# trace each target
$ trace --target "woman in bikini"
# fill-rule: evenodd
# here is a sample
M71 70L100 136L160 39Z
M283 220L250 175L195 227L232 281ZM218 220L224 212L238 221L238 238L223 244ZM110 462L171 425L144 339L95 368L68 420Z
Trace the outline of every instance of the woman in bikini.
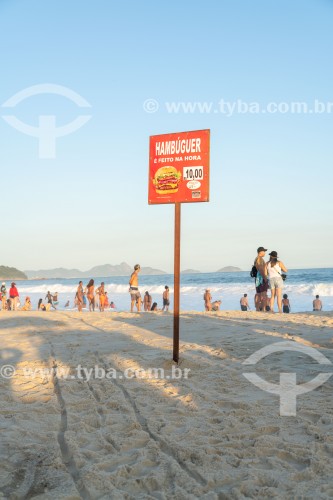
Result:
M82 312L83 304L83 297L84 295L82 281L80 281L77 289L76 296L78 311L81 312Z
M89 310L90 312L95 310L95 303L94 284L94 280L92 279L91 278L88 284L87 283L86 291L86 295L88 299L89 303Z
M99 308L101 312L104 312L105 302L106 298L105 293L105 285L103 281L100 286L96 291L99 297Z

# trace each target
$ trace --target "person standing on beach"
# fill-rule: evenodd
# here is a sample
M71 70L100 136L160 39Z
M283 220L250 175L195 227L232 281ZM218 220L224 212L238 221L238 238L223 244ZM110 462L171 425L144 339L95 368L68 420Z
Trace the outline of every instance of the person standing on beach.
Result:
M17 307L18 297L19 299L19 295L15 282L11 283L11 287L9 291L9 295L11 304L11 310L15 311Z
M86 287L86 295L88 299L89 305L89 311L92 312L90 311L94 312L95 308L95 301L94 284L94 280L92 279L91 278Z
M267 269L270 286L271 289L270 312L274 312L274 301L276 295L278 307L278 312L282 314L282 294L283 286L282 271L287 273L287 269L283 263L283 262L278 260L278 255L276 251L272 251L269 255L270 255L270 259L267 264Z
M82 312L83 304L84 303L83 298L84 296L83 285L82 281L79 281L79 284L77 289L76 296L78 311L81 312Z
M146 311L146 312L151 310L152 300L152 296L148 293L150 292L146 291L144 297L143 301L144 311Z
M165 291L163 293L163 306L162 311L168 311L170 303L169 296L169 288L166 284L165 289Z
M313 311L321 311L322 309L322 302L319 298L319 294L318 296L317 294L315 300L313 300Z
M48 291L46 296L45 299L46 300L47 298L47 303L51 305L49 306L52 307L56 310L56 308L53 303L52 296L50 292L51 291Z
M240 303L241 309L242 311L246 311L250 308L249 306L247 294L243 294L245 295L240 299Z
M104 312L105 302L105 283L103 282L101 282L101 286L96 289L96 295L98 295L99 301L99 310L102 312Z
M267 292L269 285L267 277L267 272L266 265L264 259L265 254L267 250L263 246L257 248L257 256L254 261L254 265L257 270L257 275L255 281L256 292L258 295L258 299L256 303L256 311L265 311L266 309L267 296Z
M2 281L1 292L2 310L5 310L6 308L7 293L6 284L7 283L3 282Z
M290 307L290 302L287 294L284 294L283 297L282 301L283 309L283 313L290 313L291 308Z
M130 287L129 290L131 298L131 312L134 312L134 306L135 304L139 313L141 309L141 295L139 291L138 284L138 274L140 271L140 266L141 265L137 264L134 266L134 270L131 276L129 282Z
M203 297L205 306L205 310L207 311L211 311L212 310L212 306L211 302L212 298L210 291L210 289L206 289Z
M52 297L53 303L54 305L58 305L59 301L58 300L58 292L55 292L53 296Z

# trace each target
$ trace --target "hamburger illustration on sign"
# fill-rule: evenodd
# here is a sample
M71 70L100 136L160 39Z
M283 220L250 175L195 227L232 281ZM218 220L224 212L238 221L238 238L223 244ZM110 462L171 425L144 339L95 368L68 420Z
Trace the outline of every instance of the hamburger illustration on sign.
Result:
M179 183L181 179L181 174L175 167L171 166L167 166L161 167L156 171L153 181L154 187L155 185L155 190L157 194L167 194L176 193L179 187Z

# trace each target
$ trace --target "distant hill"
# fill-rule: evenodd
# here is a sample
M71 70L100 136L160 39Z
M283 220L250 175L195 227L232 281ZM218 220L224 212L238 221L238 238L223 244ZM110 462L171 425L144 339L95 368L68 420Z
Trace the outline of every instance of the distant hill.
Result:
M217 272L239 272L243 270L238 267L231 266L228 266L224 267L218 270Z
M118 276L124 276L129 274L132 272L132 268L126 263L124 262L118 265L113 265L107 264L103 265L95 266L89 270L83 273L85 277L91 277L91 276L95 277Z
M169 274L164 271L157 269L156 269L149 267L142 267L141 270L141 274L144 275L158 275ZM132 273L132 268L131 271Z
M42 279L63 278L70 278L83 277L84 272L83 274L80 270L76 269L54 268L56 269L44 270L26 270L25 272L29 279L39 279L44 278Z
M182 271L181 270L181 274L196 274L201 273L201 271L192 269L187 269Z
M15 268L11 267L4 266L0 266L0 279L18 280L21 279L27 279L27 277L25 273Z
M115 276L125 276L130 275L134 268L124 262L118 265L113 265L107 264L94 267L86 271L82 271L75 269L58 268L47 270L29 270L25 271L29 279L40 279L69 278L83 278ZM141 275L155 275L166 274L164 271L148 267L141 267Z

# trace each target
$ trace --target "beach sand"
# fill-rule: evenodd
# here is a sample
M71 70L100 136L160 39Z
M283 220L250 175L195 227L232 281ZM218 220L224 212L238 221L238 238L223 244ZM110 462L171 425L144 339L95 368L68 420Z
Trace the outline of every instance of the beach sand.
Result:
M315 347L333 363L333 314L324 312L285 315L230 311L215 313L182 312L179 369L188 369L187 378L124 378L126 369L164 368L167 377L172 375L172 314L155 313L141 314L118 313L16 312L0 312L0 364L6 376L5 365L13 365L17 373L11 378L0 377L1 408L0 413L0 498L19 499L158 499L333 498L333 377L311 392L297 396L297 416L280 416L279 395L270 394L253 385L242 373L251 371L268 381L279 384L280 372L297 372L297 384L312 380L317 374L333 372L333 366L320 364L302 352L279 352L266 357L253 367L242 364L253 352L277 342L288 341L299 347ZM102 369L109 374L117 369L117 378L99 378ZM100 372L86 372L96 366Z

